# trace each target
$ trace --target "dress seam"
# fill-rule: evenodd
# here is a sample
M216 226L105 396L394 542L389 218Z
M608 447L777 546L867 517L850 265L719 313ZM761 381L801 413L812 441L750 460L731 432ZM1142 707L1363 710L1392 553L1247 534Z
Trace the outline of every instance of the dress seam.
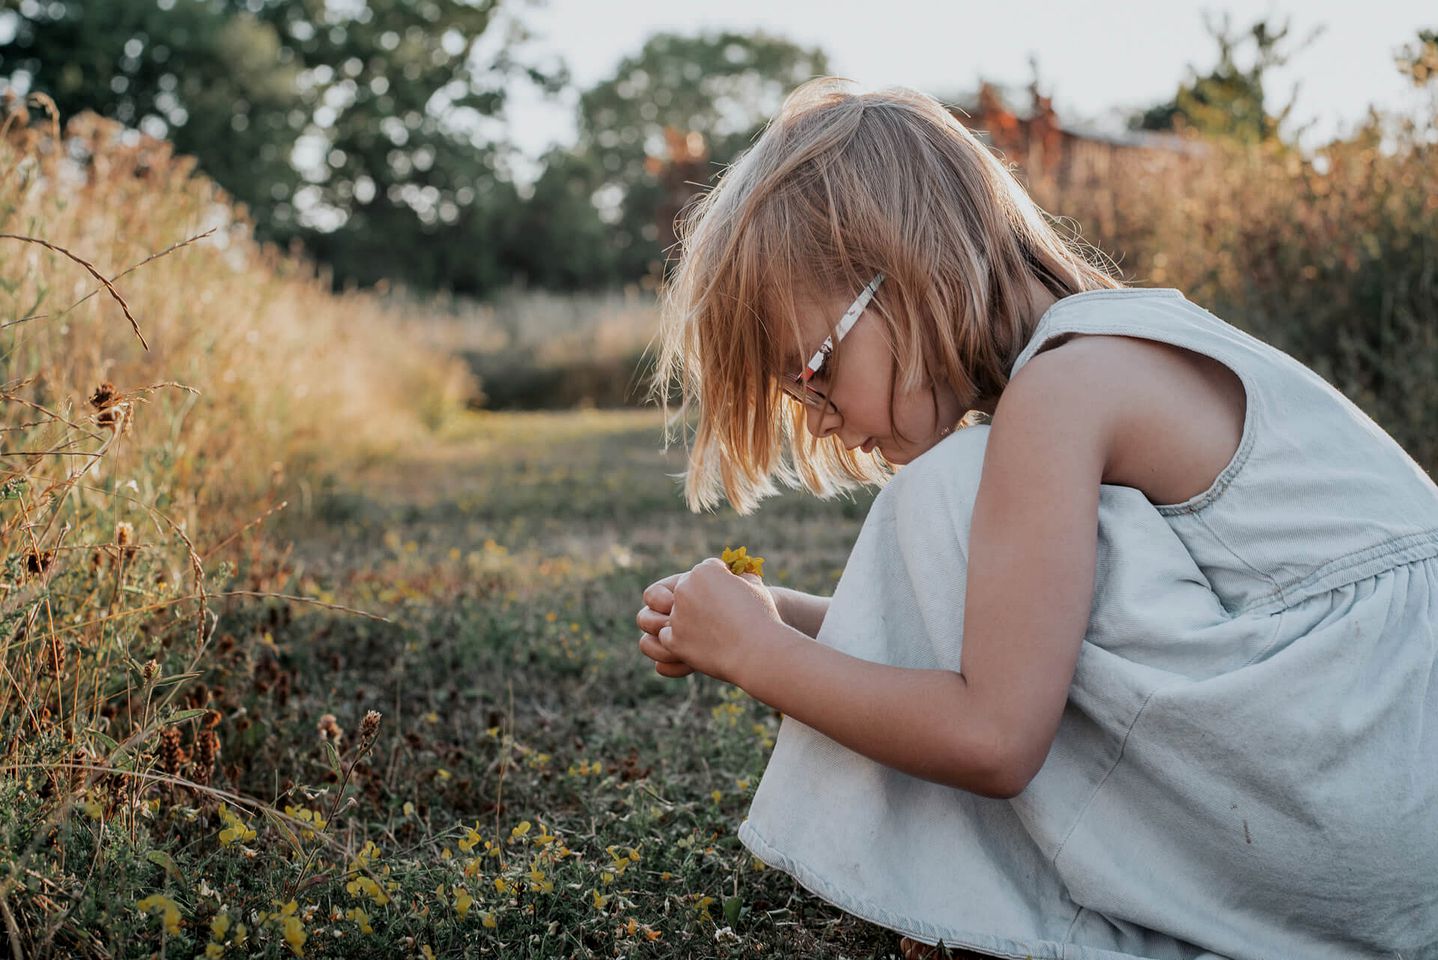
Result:
M1257 576L1267 581L1272 589L1267 596L1275 597L1281 600L1285 596L1284 588L1273 576L1255 566L1237 552L1218 531L1213 524L1209 523L1207 517L1201 514L1195 514L1196 519L1206 529L1216 542L1226 550L1232 557Z
M1303 592L1309 587L1331 576L1362 567L1370 562L1392 556L1407 556L1387 567L1366 575L1375 576L1397 566L1429 558L1438 554L1438 527L1402 536L1356 550L1327 562L1301 579L1255 599L1239 609L1235 615L1257 611L1276 602L1286 607L1298 603L1312 595ZM1361 574L1352 580L1335 584L1329 589L1338 589L1365 577Z

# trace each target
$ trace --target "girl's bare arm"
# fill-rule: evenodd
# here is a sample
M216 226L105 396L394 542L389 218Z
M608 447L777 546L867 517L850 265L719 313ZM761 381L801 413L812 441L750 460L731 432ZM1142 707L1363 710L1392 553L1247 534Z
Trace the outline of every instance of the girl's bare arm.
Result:
M816 637L829 607L830 598L811 594L785 587L767 585L781 617L785 623L812 638Z

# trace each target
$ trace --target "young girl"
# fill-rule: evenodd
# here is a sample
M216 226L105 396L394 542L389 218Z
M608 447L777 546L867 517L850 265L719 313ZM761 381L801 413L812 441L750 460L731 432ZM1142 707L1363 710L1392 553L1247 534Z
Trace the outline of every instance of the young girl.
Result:
M1168 289L1126 288L1065 243L1002 164L934 99L901 88L855 95L828 77L806 83L681 225L682 256L668 291L656 393L677 377L699 416L684 492L692 510L726 499L746 514L782 480L826 496L859 483L882 484L831 600L773 587L710 558L645 590L639 646L665 677L697 671L736 684L785 715L773 754L738 836L754 854L846 911L900 932L904 956L932 955L935 943L989 956L1080 959L1438 958L1438 487L1391 437L1310 369Z

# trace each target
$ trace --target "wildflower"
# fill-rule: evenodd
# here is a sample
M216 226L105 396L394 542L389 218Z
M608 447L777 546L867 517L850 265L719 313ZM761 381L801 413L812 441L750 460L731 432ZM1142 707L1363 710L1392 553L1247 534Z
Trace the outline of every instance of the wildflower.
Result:
M218 942L212 941L206 945L203 954L205 960L220 960L223 956L225 948L223 942Z
M434 960L434 954L432 949L427 943L421 946L421 952L425 959L426 960Z
M385 906L390 900L388 894L375 880L366 876L358 876L346 883L346 890L353 896L366 895L378 906Z
M104 812L104 806L94 798L93 792L87 791L80 802L87 815L94 819L101 819Z
M227 846L236 841L242 842L255 839L257 833L237 815L222 802L217 811L221 819L227 826L219 832L219 838L222 845Z
M181 919L178 907L173 900L162 894L152 894L137 902L136 907L144 912L161 914L164 931L170 935L178 935L181 931Z
M230 928L231 922L229 916L225 913L219 913L210 922L212 937L217 940L223 940Z
M368 710L361 723L360 730L361 751L371 745L377 736L381 720L381 714L374 710Z
M726 548L722 551L721 560L736 574L752 573L762 577L763 558L748 555L746 546L741 546L734 550Z
M609 900L609 896L600 894L598 890L592 890L593 902L595 909L600 910L604 909Z
M511 832L511 838L518 838L527 834L531 828L532 824L527 819L513 828Z
M445 768L440 767L436 769L436 775L443 780L448 780L452 778L452 773Z
M180 743L181 735L178 727L166 727L160 731L160 754L159 759L161 768L168 774L177 775L183 766L189 759L188 753L184 750Z
M207 715L207 724L195 736L194 748L190 767L192 779L203 786L208 784L221 747L218 735L213 728L219 722L220 716L218 711L210 710Z
M360 907L351 907L346 911L345 916L356 923L362 935L368 935L373 933L373 928L370 923L367 913Z
M483 839L481 834L474 828L467 828L466 836L458 841L457 844L461 851L468 853Z
M456 911L461 920L465 918L473 902L473 898L463 886L455 886L453 890L455 898L454 905Z
M497 925L497 921L493 912L486 912L482 918L482 925L487 928L495 928Z
M336 718L333 714L325 713L317 724L317 730L320 740L334 743L338 748L341 744L344 732L337 722Z
M300 957L304 956L303 946L308 938L308 934L304 929L303 922L297 914L298 908L297 902L292 899L281 907L280 912L273 917L279 921L283 937L295 955Z

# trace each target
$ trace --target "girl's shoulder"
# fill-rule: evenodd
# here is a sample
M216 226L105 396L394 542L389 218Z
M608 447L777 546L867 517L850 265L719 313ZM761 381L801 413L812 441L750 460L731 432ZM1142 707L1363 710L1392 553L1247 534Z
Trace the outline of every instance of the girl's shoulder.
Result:
M1155 506L1179 504L1210 488L1236 456L1243 436L1247 402L1243 379L1216 357L1162 341L1120 334L1094 334L1070 331L1047 340L1035 354L1035 364L1027 377L1014 377L1021 390L1048 378L1034 375L1046 369L1055 382L1077 375L1103 393L1092 406L1111 411L1103 482L1137 488Z

